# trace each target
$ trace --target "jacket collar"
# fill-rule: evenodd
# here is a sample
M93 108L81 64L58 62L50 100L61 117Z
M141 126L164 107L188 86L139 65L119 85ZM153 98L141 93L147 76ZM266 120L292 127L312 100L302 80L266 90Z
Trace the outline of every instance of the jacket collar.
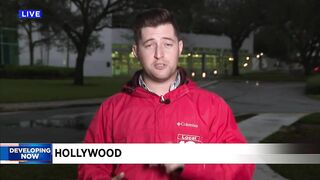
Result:
M145 89L139 85L139 78L142 72L142 70L138 70L134 75L130 81L124 86L122 91L132 96L134 96L142 98L150 98L156 101L160 101L161 97ZM191 89L197 88L196 84L186 77L186 73L183 68L178 68L178 72L180 75L180 82L179 86L175 89L167 93L163 96L163 98L168 99L172 102L188 93Z
M180 85L181 81L181 79L180 81L181 77L179 72L178 70L175 81L171 83L170 88L169 86L169 91L171 91L175 89ZM143 79L143 75L141 73L138 80L139 86L152 93L154 93L154 92L151 88L150 89L144 81Z
M162 96L158 96L157 94L150 92L141 87L136 87L129 95L140 98L145 98L149 99L154 102L163 102L163 100L169 100L169 104L171 102L173 102L183 96L187 95L192 89L197 88L197 85L190 80L186 83L181 85L172 91L169 92Z

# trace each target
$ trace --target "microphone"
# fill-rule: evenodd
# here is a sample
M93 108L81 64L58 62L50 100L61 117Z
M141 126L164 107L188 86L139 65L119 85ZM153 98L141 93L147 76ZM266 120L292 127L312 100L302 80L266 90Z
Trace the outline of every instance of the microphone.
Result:
M163 103L166 104L170 104L170 99L165 99Z
M170 104L170 99L168 98L169 99L164 99L163 95L162 97L161 95L160 102L166 104Z

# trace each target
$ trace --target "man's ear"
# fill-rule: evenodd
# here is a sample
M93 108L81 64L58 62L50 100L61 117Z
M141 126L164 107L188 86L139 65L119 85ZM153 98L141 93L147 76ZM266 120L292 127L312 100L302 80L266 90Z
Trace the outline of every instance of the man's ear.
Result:
M135 43L132 47L132 52L134 56L134 57L138 58L138 48L136 44Z
M181 40L179 40L179 57L181 55L183 48L183 41Z

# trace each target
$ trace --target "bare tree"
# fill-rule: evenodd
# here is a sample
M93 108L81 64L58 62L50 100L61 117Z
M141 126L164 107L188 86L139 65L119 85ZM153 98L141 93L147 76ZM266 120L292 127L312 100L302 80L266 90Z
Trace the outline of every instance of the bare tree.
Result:
M21 20L19 24L25 31L26 33L26 38L28 42L29 52L30 65L33 66L34 64L34 48L39 45L42 44L46 44L50 43L53 39L55 35L55 33L51 31L50 30L48 27L31 20ZM36 38L35 39L34 35L37 34Z
M111 27L111 20L107 18L109 17L114 13L124 10L130 6L131 2L130 0L63 0L47 1L37 0L37 7L43 10L44 20L48 22L52 28L59 29L63 31L71 41L74 47L77 54L75 71L74 82L75 85L84 85L83 76L83 68L86 55L92 53L96 48L100 47L101 44L97 37L99 37L97 33L107 27Z

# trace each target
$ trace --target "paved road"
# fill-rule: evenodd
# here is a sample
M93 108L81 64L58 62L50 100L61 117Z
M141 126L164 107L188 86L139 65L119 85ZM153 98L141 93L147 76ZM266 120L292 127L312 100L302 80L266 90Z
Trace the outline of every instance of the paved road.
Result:
M304 95L304 88L305 84L297 82L292 83L282 82L277 83L267 82L261 82L251 81L253 82L240 81L236 82L228 81L226 82L221 82L214 86L210 86L206 89L208 89L215 92L221 96L225 98L225 99L231 107L235 114L254 113L303 113L320 112L320 101L313 100Z

